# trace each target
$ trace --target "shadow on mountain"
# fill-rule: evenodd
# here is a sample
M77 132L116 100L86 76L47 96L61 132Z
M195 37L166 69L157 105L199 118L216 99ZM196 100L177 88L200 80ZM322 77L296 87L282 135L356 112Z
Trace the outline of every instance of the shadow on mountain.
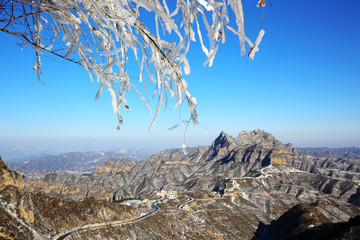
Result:
M333 223L328 223L328 220L316 209L317 203L313 204L298 204L285 213L278 219L273 221L268 225L260 222L252 240L283 240L288 239L297 240L304 239L308 240L317 239L360 239L360 215L350 218L347 222Z
M356 192L350 196L349 201L349 203L353 204L357 206L360 206L360 188L357 188Z

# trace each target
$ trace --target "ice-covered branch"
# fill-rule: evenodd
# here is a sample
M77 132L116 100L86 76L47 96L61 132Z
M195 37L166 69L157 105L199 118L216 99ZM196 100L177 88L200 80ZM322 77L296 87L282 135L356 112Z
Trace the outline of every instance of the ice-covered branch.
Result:
M196 123L197 119L196 107L198 102L191 94L184 76L190 73L190 65L186 56L193 41L199 40L201 48L205 55L204 65L212 66L218 49L220 41L225 42L228 29L239 37L241 48L241 56L246 52L246 43L250 46L249 57L253 58L264 32L262 28L254 44L245 34L243 5L241 0L177 0L176 4L161 0L12 0L2 2L0 17L0 31L20 37L23 42L22 46L29 44L36 50L36 62L33 69L38 73L40 81L41 67L41 54L52 53L62 58L83 66L87 71L92 81L96 78L101 83L95 99L99 98L104 87L108 89L112 99L113 110L118 115L119 123L122 124L121 109L130 110L131 103L127 103L126 92L132 90L137 92L151 112L147 90L149 82L145 79L145 75L155 87L152 97L158 99L158 103L150 130L153 128L162 105L169 95L176 98L175 108L185 99L187 101L192 120ZM139 70L139 76L129 76L127 68L130 57L137 62ZM141 93L140 88L141 83L145 85L146 93ZM235 23L230 22L230 14L234 15ZM146 10L149 14L144 14Z

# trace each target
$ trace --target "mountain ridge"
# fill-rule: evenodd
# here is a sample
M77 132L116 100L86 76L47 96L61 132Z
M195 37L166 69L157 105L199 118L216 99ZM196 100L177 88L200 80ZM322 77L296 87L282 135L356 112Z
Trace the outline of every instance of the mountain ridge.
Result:
M319 156L323 156L321 157L328 156L338 156L351 157L355 157L360 158L360 148L358 147L348 147L338 148L318 147L297 147L296 149L301 153L306 155Z
M27 177L33 178L37 178L42 177L47 173L54 171L63 172L63 173L70 172L79 174L91 172L95 171L96 167L100 165L110 158L126 158L132 161L136 161L147 158L153 153L149 150L137 148L136 149L130 148L128 149L120 149L109 151L103 151L95 152L97 151L79 152L70 152L44 156L34 159L30 159L22 161L9 163L11 167L21 172L26 173Z

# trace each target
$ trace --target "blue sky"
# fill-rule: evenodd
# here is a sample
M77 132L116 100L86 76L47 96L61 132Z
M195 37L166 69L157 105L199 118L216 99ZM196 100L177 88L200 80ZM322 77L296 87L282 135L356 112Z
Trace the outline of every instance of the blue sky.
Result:
M360 14L360 1L333 1L272 1L272 9L267 4L263 28L266 32L254 61L240 55L238 39L228 31L226 43L219 49L212 68L201 66L205 58L197 42L193 45L188 56L191 66L191 74L185 77L190 86L189 90L198 100L199 121L205 128L199 125L189 127L186 137L186 142L188 146L209 145L222 130L235 136L242 130L262 129L271 133L279 140L285 143L290 142L297 146L326 146L331 147L360 146ZM106 89L98 101L93 100L99 86L97 82L91 83L86 71L78 66L55 58L56 62L45 57L42 58L43 70L42 80L46 86L38 82L36 74L31 72L35 54L30 47L25 47L23 51L14 43L19 42L16 38L0 32L0 47L1 51L0 66L0 113L0 145L35 145L60 151L85 150L96 150L140 146L159 150L164 148L179 147L183 141L184 127L169 131L168 128L189 117L185 104L182 111L173 108L174 100L170 101L166 110L161 112L152 133L148 131L152 118L136 92L128 94L132 110L124 113L124 123L121 127L121 131L116 131L117 122L111 106L111 99ZM256 8L256 2L245 1L245 30L251 39L255 40L261 21L261 10ZM151 102L154 110L157 102Z

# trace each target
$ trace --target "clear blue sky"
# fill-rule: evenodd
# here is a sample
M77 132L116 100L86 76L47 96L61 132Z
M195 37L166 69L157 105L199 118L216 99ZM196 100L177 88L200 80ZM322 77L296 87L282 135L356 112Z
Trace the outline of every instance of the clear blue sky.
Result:
M222 130L236 136L241 130L263 129L273 134L276 138L285 143L290 142L297 146L326 146L331 147L360 146L360 4L358 0L340 1L272 1L272 9L267 4L263 28L266 32L254 61L240 55L238 38L228 32L226 43L219 49L212 68L202 66L205 56L195 43L188 56L191 66L191 74L185 77L190 86L190 91L198 100L199 120L206 129L198 125L189 127L186 140L188 145L209 145ZM168 128L179 122L179 109L173 109L173 100L169 103L166 111L161 111L159 119L152 132L147 132L152 119L141 100L134 92L130 99L131 111L124 113L124 122L121 131L116 131L116 116L112 113L111 99L106 89L98 101L93 100L100 83L90 83L87 72L80 67L55 58L58 62L42 57L43 71L42 79L46 87L37 81L37 75L31 71L35 60L33 50L27 46L23 51L14 43L19 42L16 38L0 33L1 54L0 63L0 145L34 145L62 151L79 150L96 150L138 146L158 149L178 147L182 144L184 127L169 131ZM245 5L245 31L254 40L260 25L261 17L261 10L256 8L256 1L250 5L247 0ZM185 105L180 119L188 118ZM151 103L155 111L155 102Z

